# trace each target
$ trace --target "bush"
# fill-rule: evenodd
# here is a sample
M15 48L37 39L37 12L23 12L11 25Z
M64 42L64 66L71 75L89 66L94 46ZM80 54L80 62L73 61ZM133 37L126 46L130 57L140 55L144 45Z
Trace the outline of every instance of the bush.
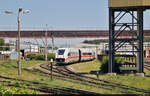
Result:
M38 60L45 60L45 56L42 54L37 54L35 59Z
M36 54L28 54L27 57L28 58L32 59L31 60L36 58Z
M28 53L27 58L30 58L32 60L45 60L45 55L43 54L29 54ZM55 57L55 54L53 53L49 53L48 56L48 60L53 59L54 61Z
M104 57L102 61L101 66L100 68L103 73L108 73L108 64L109 60L108 57Z
M55 54L53 53L49 53L48 56L48 60L53 59L54 61L55 57Z
M121 73L119 67L121 67L121 65L125 63L124 59L119 57L115 57L115 72L117 73ZM108 73L108 69L109 57L107 56L108 57L104 57L104 59L102 61L101 67L100 68L103 73Z
M1 85L0 88L0 94L7 94L8 96L14 94L28 94L35 95L39 93L35 91L26 90L22 88L21 90L21 88L13 87L6 87Z

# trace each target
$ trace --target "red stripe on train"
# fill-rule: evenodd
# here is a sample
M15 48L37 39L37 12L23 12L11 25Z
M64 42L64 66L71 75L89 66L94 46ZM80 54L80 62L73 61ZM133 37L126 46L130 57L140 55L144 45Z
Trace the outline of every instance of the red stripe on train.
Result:
M69 59L75 58L79 58L79 56L71 56L73 57L69 57L64 60L67 61ZM92 56L81 56L81 58L84 57L94 57Z

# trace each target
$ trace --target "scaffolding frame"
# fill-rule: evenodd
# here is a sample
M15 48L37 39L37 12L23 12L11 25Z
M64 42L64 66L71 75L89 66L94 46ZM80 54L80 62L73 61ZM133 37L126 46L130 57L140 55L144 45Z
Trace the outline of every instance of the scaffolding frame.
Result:
M146 9L150 9L150 7L145 6L147 7L141 6L143 7L109 7L109 58L108 73L116 73L115 70L115 58L116 52L119 52L118 49L123 46L124 46L125 43L129 43L132 47L132 49L133 50L129 51L135 55L136 54L135 60L134 62L136 66L135 67L137 68L130 68L126 67L129 69L133 69L137 71L135 72L142 73L143 73L143 14ZM127 17L131 16L131 22L126 22L124 21L120 22L126 14L130 15ZM127 31L131 32L131 36L127 37L120 37L122 36L124 32L125 32ZM135 44L136 42L136 46Z

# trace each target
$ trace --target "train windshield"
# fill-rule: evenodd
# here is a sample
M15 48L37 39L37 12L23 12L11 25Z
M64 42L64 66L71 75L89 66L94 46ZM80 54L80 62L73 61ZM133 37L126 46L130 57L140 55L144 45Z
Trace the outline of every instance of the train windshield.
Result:
M63 55L65 51L66 50L58 50L58 55Z

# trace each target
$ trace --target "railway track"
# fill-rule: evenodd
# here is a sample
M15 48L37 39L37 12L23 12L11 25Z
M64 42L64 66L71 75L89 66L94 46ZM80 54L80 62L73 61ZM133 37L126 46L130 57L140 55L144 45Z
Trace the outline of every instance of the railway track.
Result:
M46 94L51 94L56 95L54 94L58 95L57 94L59 95L64 94L62 95L73 94L79 95L81 94L86 95L90 94L95 96L100 95L100 94L92 92L84 91L85 90L80 90L64 87L53 86L51 87L46 85L48 84L36 82L19 79L17 79L1 76L0 77L2 79L6 79L4 80L0 80L0 82L7 83L9 84L5 85L6 86L11 86L15 87L13 86L17 87L22 88L33 90L35 90L41 92L48 93ZM16 80L20 82L19 84L22 84L20 85L16 84L12 83L12 82L16 81ZM38 88L33 88L32 86L36 86ZM26 87L22 86L23 85L27 86Z
M108 90L114 90L112 89L117 88L119 89L121 93L125 93L132 94L135 92L144 93L150 94L150 91L148 90L146 90L130 86L123 85L118 83L113 83L109 81L105 80L98 79L96 78L90 77L83 75L75 73L71 71L66 67L68 66L54 66L53 69L53 76L55 76L57 78L64 80L74 80L85 85L92 86L98 88L102 88ZM50 70L50 68L49 64L41 64L40 67L46 70ZM45 74L50 75L49 73L45 73Z
M145 61L144 64L144 68L148 70L149 72L150 70L150 61Z

